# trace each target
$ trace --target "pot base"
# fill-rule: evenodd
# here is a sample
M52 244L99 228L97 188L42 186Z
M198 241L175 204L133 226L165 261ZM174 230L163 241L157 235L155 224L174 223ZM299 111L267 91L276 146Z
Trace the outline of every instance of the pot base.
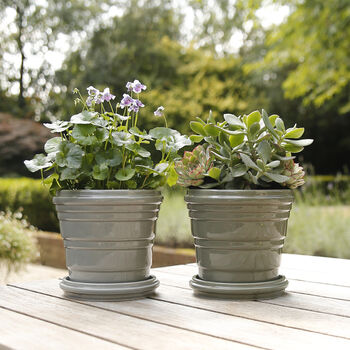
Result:
M159 286L159 282L157 278L151 275L148 279L140 281L132 282L108 283L99 283L77 282L70 280L68 276L63 279L60 283L60 288L64 291L64 295L69 298L76 299L94 301L109 301L128 300L132 300L145 297L153 293L155 289Z
M280 275L275 279L267 281L259 282L233 283L220 282L206 281L199 278L196 274L189 283L191 287L198 296L214 297L216 298L253 300L260 299L271 299L283 295L286 287L288 286L288 281L284 276Z

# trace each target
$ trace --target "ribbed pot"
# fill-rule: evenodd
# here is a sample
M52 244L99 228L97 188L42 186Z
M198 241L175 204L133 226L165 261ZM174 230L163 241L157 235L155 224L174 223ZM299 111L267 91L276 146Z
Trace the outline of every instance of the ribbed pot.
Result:
M189 190L185 198L189 211L198 267L198 277L202 280L217 282L239 283L248 282L256 282L272 280L279 276L278 271L280 264L282 249L287 230L287 224L293 199L292 191L288 190L214 190L196 189Z
M162 198L161 192L153 190L78 190L72 191L64 190L59 192L53 200L56 206L66 253L66 261L70 280L76 282L101 283L107 283L141 281L150 277L150 269L152 262L152 250L156 222Z

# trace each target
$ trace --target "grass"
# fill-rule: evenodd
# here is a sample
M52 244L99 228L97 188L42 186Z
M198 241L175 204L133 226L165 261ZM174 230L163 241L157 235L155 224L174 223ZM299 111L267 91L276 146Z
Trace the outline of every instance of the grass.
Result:
M346 205L342 204L334 205L332 200L332 205L317 205L309 199L303 202L297 200L293 207L288 227L288 232L284 252L291 253L324 256L343 258L350 258L350 205ZM183 197L183 193L171 193L166 195L160 211L159 219L157 229L156 244L178 247L185 247L189 248L193 246L193 241L190 229L190 223L186 206Z

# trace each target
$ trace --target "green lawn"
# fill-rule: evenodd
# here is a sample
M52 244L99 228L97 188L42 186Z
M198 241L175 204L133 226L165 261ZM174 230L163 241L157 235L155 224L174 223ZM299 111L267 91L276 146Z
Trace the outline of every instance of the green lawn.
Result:
M313 206L299 203L294 205L289 222L288 233L284 252L302 254L326 256L344 258L350 258L350 206L344 205L322 206ZM156 244L178 247L192 247L193 242L190 231L190 223L186 206L182 194L175 193L166 196L161 208L158 222Z

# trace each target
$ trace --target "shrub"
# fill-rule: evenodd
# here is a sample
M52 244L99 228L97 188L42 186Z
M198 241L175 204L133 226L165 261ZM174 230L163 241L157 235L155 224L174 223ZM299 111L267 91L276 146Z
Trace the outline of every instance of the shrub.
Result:
M32 236L34 229L28 226L27 222L24 220L20 220L14 216L0 212L0 265L4 265L10 273L11 270L17 270L24 264L29 262L36 257L36 252L37 252L34 240Z
M42 230L58 232L59 230L59 226L52 199L47 188L42 185L41 181L27 178L13 178L9 179L3 178L0 181L0 211L21 212L26 220L32 225Z

